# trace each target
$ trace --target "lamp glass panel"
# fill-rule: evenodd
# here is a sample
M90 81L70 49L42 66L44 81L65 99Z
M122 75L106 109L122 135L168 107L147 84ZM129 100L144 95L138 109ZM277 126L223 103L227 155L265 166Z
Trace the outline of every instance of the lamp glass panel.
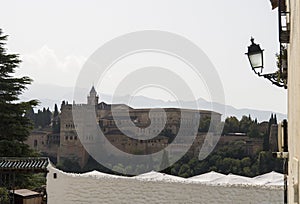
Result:
M249 58L252 68L262 68L263 66L263 64L262 53L256 53L258 54L253 54L249 55Z

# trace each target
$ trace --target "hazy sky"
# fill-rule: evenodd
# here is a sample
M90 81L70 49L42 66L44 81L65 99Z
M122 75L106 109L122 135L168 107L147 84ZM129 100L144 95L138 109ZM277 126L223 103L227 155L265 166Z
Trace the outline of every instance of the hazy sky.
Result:
M0 0L1 4L0 20L0 27L9 36L8 47L10 52L19 53L23 61L17 75L27 75L34 79L34 84L52 84L69 87L74 86L79 72L86 59L98 48L106 42L121 35L135 31L146 30L161 30L175 33L187 38L196 44L206 53L219 73L223 86L227 104L239 108L252 108L286 113L286 90L276 87L266 80L258 77L252 72L245 53L251 36L265 49L265 73L274 71L276 66L275 53L279 51L277 16L277 10L272 11L269 0L180 0L112 0L108 1L94 0L79 1L73 0L55 0L47 1L29 0L25 1L9 0ZM208 98L204 92L202 97Z

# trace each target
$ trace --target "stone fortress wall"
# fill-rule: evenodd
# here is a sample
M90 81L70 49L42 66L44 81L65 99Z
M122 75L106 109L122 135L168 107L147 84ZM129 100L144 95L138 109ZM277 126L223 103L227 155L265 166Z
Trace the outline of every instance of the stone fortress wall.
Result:
M92 92L88 97L87 104L69 104L66 102L61 103L61 114L59 115L60 125L60 132L56 134L52 133L52 129L48 127L41 130L34 130L25 142L32 148L46 156L50 157L53 162L60 162L67 159L77 162L82 168L87 163L89 156L81 142L92 144L96 140L90 130L95 126L89 124L80 130L83 137L79 139L77 132L79 128L74 125L72 111L72 107L82 111L86 109L95 113L94 125L100 127L105 135L107 140L117 148L130 154L150 154L161 150L168 146L171 140L170 137L175 137L179 131L180 123L184 123L188 126L182 131L185 132L184 138L174 142L168 152L169 156L177 153L190 146L188 153L197 157L207 136L208 132L198 132L195 138L190 129L196 123L196 116L200 116L200 120L211 119L218 122L221 122L221 115L212 111L169 108L164 109L167 117L166 121L163 119L161 109L135 109L123 104L107 104L103 102L98 103L98 95ZM245 151L250 155L262 150L263 139L259 138L250 138L246 135L235 133L236 134L226 135L221 137L217 145L216 149L223 146L224 144L236 141L241 141L245 143ZM127 136L119 130L116 123L120 124L128 131L136 136L144 136L159 135L148 140L136 139ZM276 131L271 131L275 134L270 135L270 143L276 144ZM118 120L114 120L111 109L116 109L119 117ZM165 129L162 131L158 128L166 122ZM125 110L129 110L129 115L131 119L125 118L126 114ZM181 111L184 111L186 117L181 117ZM152 122L153 128L147 128ZM151 121L150 123L149 112L151 112ZM129 123L135 125L130 128ZM80 120L86 120L82 116ZM194 141L191 147L190 141ZM272 129L276 130L277 126Z
M61 106L60 124L60 145L57 157L58 162L65 158L75 160L83 167L86 163L88 158L88 154L83 147L82 143L95 141L95 137L94 132L89 129L89 123L80 129L73 121L72 109L74 108L78 111L91 111L91 115L95 113L95 121L101 129L110 142L119 149L128 153L139 153L147 154L161 150L168 145L169 139L165 134L172 134L176 136L180 128L181 123L185 124L181 130L186 134L186 137L193 136L193 132L198 132L198 129L193 129L198 119L210 118L217 122L221 122L221 114L212 111L170 108L164 108L167 120L163 119L161 109L135 109L123 104L107 104L103 102L99 103L99 97L93 86L87 99L87 104L70 104L63 102ZM130 139L120 131L117 125L121 125L127 131L137 136L154 135L160 135L148 141L142 140ZM118 120L115 120L112 113L112 109L116 111L118 115ZM199 144L204 141L204 137L200 137L195 144ZM80 131L84 138L79 138L76 131ZM182 140L182 144L178 144L178 148L182 147L186 144ZM125 115L129 111L130 121ZM83 116L80 120L86 120ZM161 132L161 127L165 128ZM147 127L151 125L151 129Z

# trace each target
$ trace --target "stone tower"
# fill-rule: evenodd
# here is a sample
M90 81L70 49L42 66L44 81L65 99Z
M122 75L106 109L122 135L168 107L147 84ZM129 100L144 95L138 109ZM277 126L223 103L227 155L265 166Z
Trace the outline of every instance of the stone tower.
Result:
M98 96L96 91L93 85L90 91L89 96L87 98L87 104L90 105L96 105L98 104L99 96Z
M58 151L57 158L58 163L61 162L66 159L70 159L70 160L78 162L78 164L82 167L87 163L88 157L89 156L78 137L73 119L72 113L72 109L76 105L68 104L67 102L63 101L61 106L60 123L60 146Z

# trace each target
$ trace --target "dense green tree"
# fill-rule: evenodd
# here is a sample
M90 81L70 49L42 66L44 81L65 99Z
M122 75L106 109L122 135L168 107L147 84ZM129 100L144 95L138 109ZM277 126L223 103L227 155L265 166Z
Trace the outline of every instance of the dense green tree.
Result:
M232 133L239 132L239 123L238 119L234 116L232 116L227 118L226 118L223 131L223 134Z
M251 164L251 158L249 157L244 157L241 161L242 168L243 167L249 167Z
M240 126L239 128L241 132L248 133L249 131L249 129L251 125L253 122L251 119L251 118L250 114L249 117L245 116L244 115L240 121Z
M269 138L269 131L268 131L264 133L263 138L264 139L263 142L263 151L269 151L270 147Z
M275 113L274 120L274 124L277 124L277 117Z
M38 128L43 128L50 125L51 123L52 114L50 110L48 109L50 108L43 108L43 110L38 110L38 113L36 114L35 127Z
M59 113L58 109L57 104L55 104L54 109L52 121L52 129L53 133L59 133L60 131L60 120Z
M56 103L54 107L53 118L54 118L58 117L59 113L57 104Z
M258 128L258 124L254 122L250 125L250 126L248 130L247 136L248 135L250 137L261 137L263 136L262 132L261 134Z
M208 132L210 126L211 120L211 118L207 117L203 117L205 118L201 118L199 123L199 127L198 131L201 132Z
M59 133L60 131L60 118L58 117L54 118L53 117L52 125L52 129L53 133Z
M259 171L259 174L263 174L272 171L282 171L283 163L283 161L279 159L275 158L272 156L272 152L268 151L263 151L261 152L260 152L257 159Z
M80 166L78 162L73 159L68 159L66 158L64 159L57 164L57 168L58 168L64 171L69 172L80 172L82 171Z
M49 111L49 107L48 107L45 113L45 121L46 125L50 125L51 123L52 114L50 110Z
M179 174L178 172L179 176L187 178L185 177L188 177L192 175L192 173L190 167L188 164L184 164L180 167Z
M180 162L178 162L174 164L171 166L171 171L170 171L172 175L177 175L179 171L181 165Z
M18 54L8 54L5 47L7 36L2 34L2 30L0 28L0 151L0 156L28 156L32 154L28 146L22 143L26 140L30 133L30 129L32 125L29 118L25 116L26 111L30 110L33 106L37 105L37 101L33 100L26 102L20 102L19 97L24 91L29 84L33 81L28 77L22 77L18 78L13 76L15 69L19 67L20 62Z
M39 111L36 113L35 127L37 128L41 128L44 127L44 121L43 112L41 110L37 110Z
M33 108L28 108L30 109L26 110L25 116L31 120L32 124L34 124L36 119L36 114L34 112Z

